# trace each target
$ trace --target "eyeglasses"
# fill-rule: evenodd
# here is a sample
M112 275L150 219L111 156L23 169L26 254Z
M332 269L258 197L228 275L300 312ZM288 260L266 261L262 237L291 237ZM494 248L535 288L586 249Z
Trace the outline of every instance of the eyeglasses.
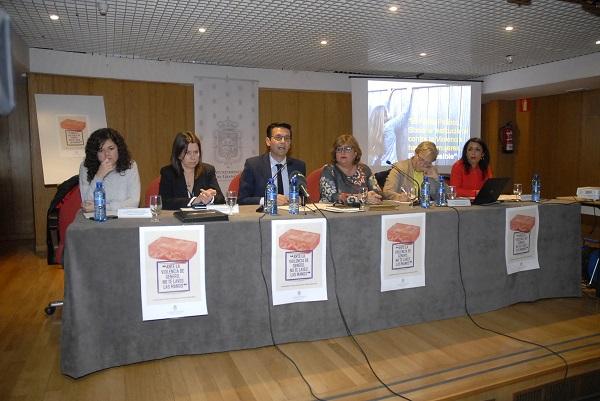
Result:
M341 153L349 153L353 151L353 147L351 146L340 146L336 147L336 152Z
M274 136L270 138L272 141L281 142L291 142L291 136Z
M416 157L418 161L422 163L423 165L427 166L431 166L433 162L434 161L429 161L423 158L418 154L415 154Z

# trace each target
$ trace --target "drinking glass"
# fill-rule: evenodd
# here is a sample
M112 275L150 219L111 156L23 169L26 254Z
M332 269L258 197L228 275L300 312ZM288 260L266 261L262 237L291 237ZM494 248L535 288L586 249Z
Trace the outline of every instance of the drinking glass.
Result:
M522 184L518 183L515 183L513 186L513 193L515 196L516 197L516 201L521 201L522 188Z
M150 206L150 210L152 215L151 222L159 222L159 215L162 209L162 199L160 195L151 195L149 204Z
M226 203L229 208L229 214L233 214L233 208L235 207L237 200L237 192L233 190L229 190L227 193L226 198Z
M411 203L411 208L415 207L414 206L414 202L418 199L417 190L415 187L411 186L409 190L409 194Z
M362 187L360 190L359 195L359 199L360 205L359 209L365 211L368 209L367 202L368 204L368 191L369 191L367 187Z
M456 187L454 186L451 185L447 186L447 198L448 200L452 200L456 199Z

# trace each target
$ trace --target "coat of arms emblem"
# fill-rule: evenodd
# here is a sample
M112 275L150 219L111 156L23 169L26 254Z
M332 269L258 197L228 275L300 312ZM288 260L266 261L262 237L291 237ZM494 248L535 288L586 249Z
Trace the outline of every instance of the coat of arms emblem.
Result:
M238 123L227 118L225 121L220 121L217 123L216 140L216 160L219 162L233 162L241 160L241 133L238 127Z

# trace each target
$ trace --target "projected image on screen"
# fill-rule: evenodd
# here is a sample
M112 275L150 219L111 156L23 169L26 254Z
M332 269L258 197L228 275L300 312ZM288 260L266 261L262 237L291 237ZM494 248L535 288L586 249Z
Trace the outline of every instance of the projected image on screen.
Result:
M368 150L367 154L369 165L382 167L388 159L392 162L406 159L412 156L417 145L426 140L434 142L439 150L436 165L450 165L460 157L463 144L471 137L471 89L469 85L389 81L368 80Z

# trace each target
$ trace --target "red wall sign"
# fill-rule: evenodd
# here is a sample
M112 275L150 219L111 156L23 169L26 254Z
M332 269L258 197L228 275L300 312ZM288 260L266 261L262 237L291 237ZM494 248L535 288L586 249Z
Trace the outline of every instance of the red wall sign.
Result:
M519 107L519 111L522 112L529 112L531 107L531 103L530 99L526 98L524 98L518 100Z

